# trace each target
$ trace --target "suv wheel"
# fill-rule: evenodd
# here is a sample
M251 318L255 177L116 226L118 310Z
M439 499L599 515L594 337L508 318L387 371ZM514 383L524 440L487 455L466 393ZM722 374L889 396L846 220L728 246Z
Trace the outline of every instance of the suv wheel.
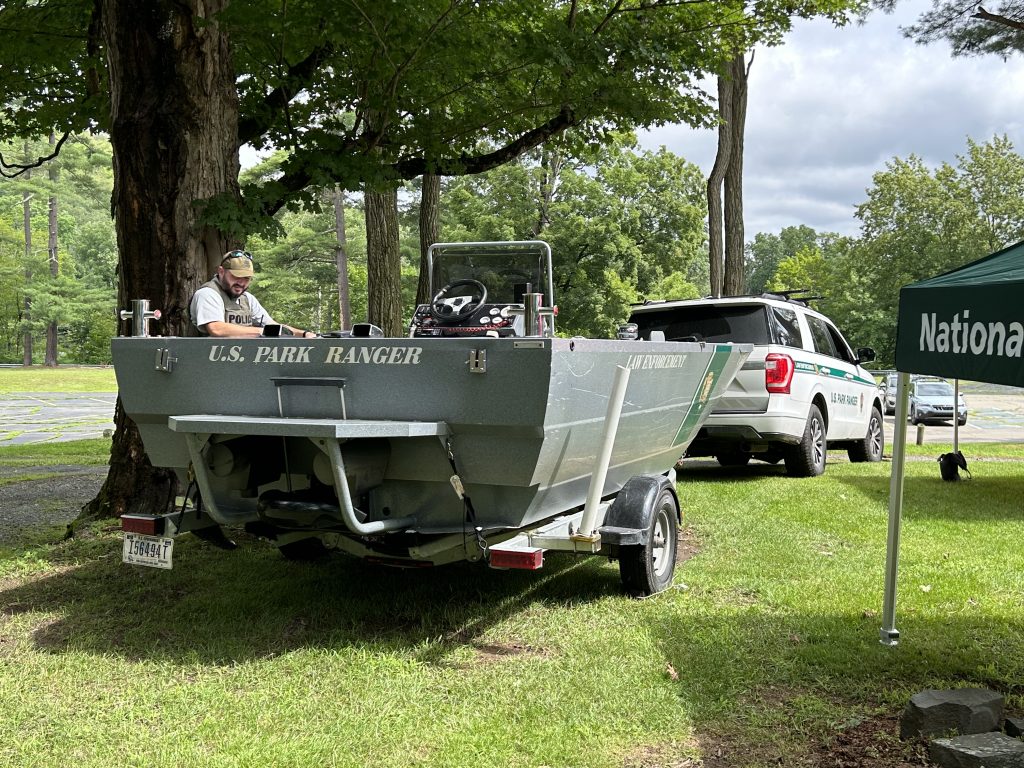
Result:
M876 407L872 407L871 413L865 437L848 448L848 456L852 462L876 462L881 460L884 446L884 434L882 424L882 416Z
M722 467L739 467L747 465L751 458L750 453L742 451L733 451L716 454L715 458Z
M785 466L789 475L795 477L810 477L822 475L825 469L827 449L826 444L825 424L819 408L812 404L809 409L809 413L802 439L798 445L790 447L785 456Z

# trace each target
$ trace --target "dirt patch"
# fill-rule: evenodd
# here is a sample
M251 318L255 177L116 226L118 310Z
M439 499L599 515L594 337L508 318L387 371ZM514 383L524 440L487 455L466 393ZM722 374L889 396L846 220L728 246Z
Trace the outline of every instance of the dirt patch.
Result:
M895 715L879 715L858 720L828 735L820 741L807 743L804 755L781 754L770 744L739 743L721 735L703 734L698 739L703 758L693 764L695 768L732 768L749 765L763 766L784 765L794 768L933 768L934 764L927 759L927 744L920 742L904 742L899 739L899 718ZM658 763L653 763L650 768L661 767ZM674 766L678 764L669 762L665 766Z
M108 466L57 465L45 467L1 467L3 477L44 473L55 475L41 479L11 482L0 487L0 544L11 543L30 528L66 525L74 520L84 506L96 496L107 474Z
M474 643L473 647L476 653L478 663L488 663L497 662L510 657L545 657L551 655L545 649L513 642L506 643Z
M639 749L625 758L623 762L623 768L700 768L703 764L700 758L685 757L678 754L689 750L680 745L664 745L662 746L646 746Z
M679 529L676 565L680 565L698 554L700 550L700 543L692 527L686 526Z
M899 718L893 715L872 717L839 731L826 743L818 746L809 765L839 768L918 768L934 765L927 759L927 746L921 741L904 742L899 739Z

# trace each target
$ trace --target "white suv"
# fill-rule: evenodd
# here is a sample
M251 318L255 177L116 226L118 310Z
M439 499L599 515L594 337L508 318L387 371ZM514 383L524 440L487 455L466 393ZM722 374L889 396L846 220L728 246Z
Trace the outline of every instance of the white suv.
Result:
M881 397L873 375L860 365L874 359L874 350L860 347L855 354L832 322L803 302L781 293L757 296L716 298L681 301L650 301L634 307L630 319L642 339L663 333L666 340L755 344L752 353L688 449L686 456L713 456L724 466L741 466L754 458L774 463L784 459L787 472L794 477L818 476L825 470L827 448L846 448L851 461L878 461L882 459L884 436Z

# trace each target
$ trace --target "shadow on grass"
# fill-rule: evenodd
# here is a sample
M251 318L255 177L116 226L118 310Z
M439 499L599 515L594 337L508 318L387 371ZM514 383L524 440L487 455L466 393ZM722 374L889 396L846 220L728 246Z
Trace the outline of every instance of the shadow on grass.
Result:
M43 615L31 636L38 649L56 654L73 651L120 655L126 658L226 664L278 655L300 647L371 647L377 652L415 650L415 658L424 663L440 663L454 647L477 642L488 628L535 605L572 605L622 593L617 569L598 557L548 556L542 571L496 571L482 564L466 563L427 569L399 569L376 566L340 554L318 563L293 563L282 558L272 546L242 536L238 550L223 552L187 536L175 544L175 569L168 571L128 566L120 563L120 540L114 537L93 542L95 553L85 564L0 592L0 617L34 613Z
M696 480L712 482L732 482L746 480L753 480L769 477L787 477L785 465L782 461L773 464L767 462L752 460L747 464L742 466L721 466L716 460L707 458L684 459L681 469L677 471L677 479L682 483L689 477Z
M1004 473L999 464L993 463L976 472L972 479L955 482L942 481L936 465L933 476L916 476L904 478L902 515L910 519L933 520L953 520L965 522L1024 521L1024 507L1020 500L1024 485L1024 476ZM888 507L890 486L890 476L841 476L838 481L869 499L880 500Z
M902 642L893 648L879 643L879 618L873 615L805 614L771 615L762 610L752 610L701 614L699 624L679 616L659 619L654 628L661 649L680 677L679 693L699 721L734 718L799 722L801 712L809 710L809 699L855 705L867 710L879 706L898 713L914 693L928 688L986 687L1008 696L1024 696L1024 621L1018 615L1008 620L989 615L905 616L898 622Z

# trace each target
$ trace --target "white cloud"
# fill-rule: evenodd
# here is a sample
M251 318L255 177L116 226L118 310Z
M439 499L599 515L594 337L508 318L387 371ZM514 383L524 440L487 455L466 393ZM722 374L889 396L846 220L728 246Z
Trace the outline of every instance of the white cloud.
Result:
M994 56L953 59L945 42L921 47L903 36L897 27L910 24L931 5L930 0L913 0L897 5L897 15L873 14L865 24L836 29L824 21L797 22L783 47L757 50L750 77L744 161L745 221L747 240L759 232L777 232L785 226L805 224L819 230L856 235L859 223L854 214L855 206L864 201L874 173L884 170L887 161L915 154L931 167L957 162L957 155L966 154L968 136L980 143L1006 133L1019 151L1024 151L1024 61L1019 56L1006 61ZM652 149L662 145L709 172L713 163L717 140L714 131L667 125L641 134L642 145Z

